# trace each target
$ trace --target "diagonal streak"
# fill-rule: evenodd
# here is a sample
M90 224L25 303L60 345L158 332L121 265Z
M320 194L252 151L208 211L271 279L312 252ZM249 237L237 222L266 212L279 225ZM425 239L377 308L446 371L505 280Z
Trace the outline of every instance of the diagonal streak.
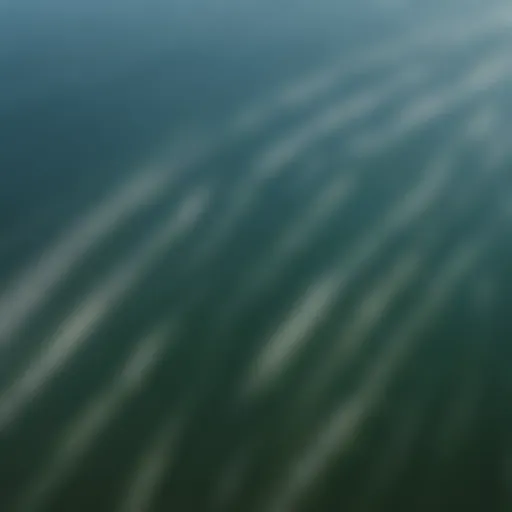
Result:
M21 512L34 512L44 507L46 500L52 491L62 483L79 464L94 442L100 437L102 432L107 428L121 408L138 392L150 376L153 368L158 362L160 356L167 348L168 336L171 330L166 322L159 326L137 345L135 349L126 362L119 376L105 389L95 397L71 423L64 431L56 448L50 459L34 482L24 494L22 500L17 509Z
M173 208L169 216L134 254L108 277L105 283L93 291L63 323L53 337L44 344L40 356L32 361L28 368L6 389L0 395L0 430L6 427L60 370L86 343L112 311L112 307L118 305L143 277L154 261L166 253L174 242L192 229L196 221L206 208L208 195L203 189L188 198L177 210Z
M53 246L47 249L38 262L16 281L11 288L4 291L0 297L0 348L8 342L18 331L32 314L38 310L50 297L55 288L83 261L89 251L103 241L119 226L125 222L146 204L152 202L171 178L165 173L149 171L137 176L122 186L120 190L99 205L75 225Z
M341 456L353 444L364 422L382 400L384 394L398 368L415 348L415 341L428 324L446 305L457 287L478 263L489 249L495 230L486 230L477 234L458 247L433 279L418 304L404 322L390 337L387 351L380 357L361 380L362 385L353 395L336 410L313 438L314 440L292 464L291 469L280 490L271 499L271 504L265 509L271 512L284 512L295 509L295 505L319 478L330 464ZM510 217L510 211L504 211L504 217Z

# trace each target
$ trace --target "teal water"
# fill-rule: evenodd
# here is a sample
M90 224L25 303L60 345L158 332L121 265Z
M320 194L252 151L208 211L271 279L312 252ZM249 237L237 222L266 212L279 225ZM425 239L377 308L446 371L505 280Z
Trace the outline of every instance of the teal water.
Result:
M509 510L511 505L510 378L511 202L510 102L512 11L508 3L373 1L363 6L353 2L209 3L205 1L95 2L79 7L56 0L44 3L26 0L0 5L0 506L6 511L254 511Z

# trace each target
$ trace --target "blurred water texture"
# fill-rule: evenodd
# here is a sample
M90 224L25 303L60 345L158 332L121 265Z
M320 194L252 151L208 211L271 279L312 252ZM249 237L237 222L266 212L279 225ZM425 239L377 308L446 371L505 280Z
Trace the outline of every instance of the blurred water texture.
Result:
M505 0L485 2L391 0L294 2L114 1L106 3L21 0L0 4L0 507L7 511L237 511L510 510L511 344L511 150L512 6Z

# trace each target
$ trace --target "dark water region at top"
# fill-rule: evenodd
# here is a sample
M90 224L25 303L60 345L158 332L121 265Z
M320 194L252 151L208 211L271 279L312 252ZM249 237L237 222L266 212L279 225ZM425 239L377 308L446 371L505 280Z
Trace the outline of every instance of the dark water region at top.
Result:
M506 0L422 2L409 0L248 2L192 0L87 2L7 0L0 4L0 509L8 511L255 511L508 510L512 507L511 378L511 149L512 7Z

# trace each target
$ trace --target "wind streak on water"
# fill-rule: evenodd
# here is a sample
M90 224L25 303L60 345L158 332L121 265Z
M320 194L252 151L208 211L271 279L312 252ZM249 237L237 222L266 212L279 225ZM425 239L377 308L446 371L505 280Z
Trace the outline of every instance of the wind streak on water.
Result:
M250 394L257 393L272 382L277 371L283 371L281 367L303 342L309 339L321 319L328 313L329 309L343 291L349 280L361 272L369 262L379 254L385 243L389 243L390 239L406 228L432 205L449 180L452 161L435 163L425 169L423 180L399 203L389 212L369 234L363 234L362 240L351 250L346 258L337 269L329 270L317 280L291 311L288 318L267 343L267 348L255 361L254 370L243 389Z
M461 244L446 261L438 273L431 281L427 289L410 315L389 338L389 346L365 375L361 379L361 386L339 409L334 411L330 418L317 434L312 436L315 441L297 457L288 476L282 486L265 509L274 512L284 512L295 509L297 503L314 483L318 481L332 462L341 456L343 452L351 448L362 428L362 425L373 411L380 404L398 367L403 364L415 347L414 338L418 339L421 332L432 318L437 313L447 304L457 286L474 268L492 246L493 235L496 236L496 229L489 230L485 225L485 229ZM509 221L510 213L501 208L499 219Z
M418 185L418 191L409 191L404 201L404 205L388 213L381 228L377 228L375 233L367 236L348 258L347 271L330 273L320 279L310 292L302 305L298 305L297 310L291 313L292 321L284 325L290 325L288 336L280 328L269 343L269 355L263 355L257 364L261 373L270 372L264 367L278 367L280 361L293 352L288 346L293 342L293 347L306 338L308 333L315 329L322 313L339 293L344 281L359 272L357 267L377 254L393 232L397 232L415 219L424 214L448 182L451 172L455 167L452 155L441 155L437 157L440 161L432 163L432 168L425 171L426 180L433 184ZM400 129L383 135L386 142L370 149L372 153L389 147L391 143L400 142L416 128L423 123L440 117L463 100L467 101L481 91L487 92L490 85L503 85L504 80L508 78L510 70L507 64L511 61L508 54L494 56L491 62L486 61L476 66L454 85L450 84L444 88L448 93L430 93L425 97L415 98L409 107L401 114ZM475 121L470 118L470 130L474 131ZM456 152L453 146L461 145L451 143L449 151ZM281 354L278 358L272 355L275 351ZM313 319L312 327L308 327L309 319ZM440 176L436 184L435 176Z
M144 452L136 468L121 504L117 510L120 512L145 512L153 509L152 507L156 494L161 486L166 469L170 466L172 459L172 451L179 439L180 432L183 428L182 424L185 420L179 417L177 418L173 415L164 422L163 426L159 426L158 430L155 434L148 449Z
M433 25L427 24L419 28L415 25L409 30L399 35L391 41L386 41L377 48L372 45L369 49L361 50L354 55L344 56L326 68L306 75L297 81L281 88L270 98L259 102L236 115L232 125L235 132L245 132L254 131L262 127L278 114L282 114L289 110L297 110L339 86L343 81L374 68L381 66L403 65L403 62L409 58L414 58L419 52L463 48L496 33L502 29L506 32L512 25L512 11L507 2L495 2L483 13L479 10L468 15L459 13Z
M247 175L239 186L233 193L232 201L227 211L218 222L213 232L204 243L204 247L198 251L201 256L217 251L237 229L252 211L256 202L260 200L266 184L285 170L286 166L298 161L305 152L328 135L340 130L356 119L361 120L373 113L376 108L409 87L421 81L426 74L415 66L412 70L408 70L397 77L393 77L388 83L371 88L353 97L344 98L336 105L331 105L312 119L308 119L298 128L294 128L291 133L271 144L251 165Z
M289 354L302 354L351 281L364 273L394 239L413 229L446 200L445 192L453 189L453 175L458 159L457 151L481 137L482 129L497 135L492 115L486 129L485 119L471 124L472 135L446 153L440 152L403 199L385 211L376 223L362 226L361 234L337 267L320 270L318 278L302 297L295 297L295 306L270 340L262 339L257 369L242 378L246 403L237 402L233 407L251 408L263 390L268 391L289 366ZM344 454L372 409L380 407L380 385L387 387L415 344L415 340L490 246L480 232L452 253L414 308L411 321L406 320L390 338L389 344L361 380L360 388L317 434L318 444L299 456L283 488L271 500L280 512L293 507L328 467L331 458ZM426 84L426 79L436 78L433 66L407 68L382 84L336 101L270 143L248 163L249 170L230 197L226 215L214 219L212 233L195 246L197 259L210 272L211 252L222 254L227 238L239 235L244 219L254 216L258 200L264 200L267 185L326 139L371 118L375 111ZM44 346L40 357L0 396L0 429L21 414L38 393L105 324L111 309L133 292L154 260L171 249L175 235L185 237L206 210L206 201L200 200L177 233L168 226L130 259L105 277L107 281L84 298L78 309L62 322L61 330ZM472 41L474 37L511 25L506 6L489 9L483 19L471 18L472 26L454 30L452 19L441 31L428 26L425 31L369 53L366 60L353 59L354 66L327 69L308 83L301 81L281 91L268 105L256 106L256 117L238 117L220 137L210 136L187 167L194 171L224 144L229 149L280 117L276 114L308 107L350 77L380 66L388 67L421 49L429 51L449 43L449 50ZM8 294L16 305L0 302L0 318L7 318L6 340L43 305L43 294L51 291L80 264L89 251L125 222L147 201L157 197L166 179L151 175L149 183L112 197L113 203L92 211L79 227L74 231L44 257L42 270L29 271ZM399 106L401 113L383 131L370 131L370 136L355 139L373 142L370 159L393 146L400 148L410 135L473 101L485 98L509 79L508 55L500 53L487 65L472 69L455 83L440 86L434 94L416 95L411 103ZM237 300L252 306L254 295L259 295L310 240L313 231L345 209L341 203L360 190L360 181L373 177L351 166L349 178L341 177L334 192L314 190L310 208L294 223L286 224L277 249L256 266L256 278L247 277L220 309L227 314L220 323L230 345L231 322L238 319ZM333 365L326 374L313 379L317 390L329 385L336 369L344 369L368 339L368 333L422 268L428 251L421 243L406 248L364 294L359 314L342 329L346 351L332 352ZM115 381L73 425L46 470L29 489L26 505L43 506L47 495L64 480L67 469L78 463L103 429L107 428L116 409L133 395L120 393L121 381ZM150 509L177 442L172 420L157 427L155 444L143 454L121 509L129 511ZM472 182L454 207L459 220L468 214L478 183L485 185L488 177ZM193 281L193 270L184 282L208 289L208 283ZM280 419L284 425L301 420L299 415ZM257 464L258 452L249 455L246 465ZM189 387L195 387L194 374L187 375ZM215 388L214 380L206 378L207 387ZM178 340L183 346L191 341L185 336ZM33 286L37 292L30 298L27 291ZM303 406L305 402L293 396L292 401ZM72 436L77 439L70 450ZM105 404L116 405L112 411Z
M253 301L263 291L278 280L280 275L295 256L300 256L307 247L312 244L315 236L330 219L343 208L344 204L357 193L357 179L354 173L341 173L335 182L329 182L323 190L319 191L312 204L307 206L298 219L294 219L293 225L286 228L277 243L271 250L268 255L258 262L257 267L252 269L242 279L237 288L238 293L226 304L220 314L221 331L229 326L229 322L236 318L242 308Z
M423 126L429 121L442 116L467 102L475 100L475 96L482 92L488 94L491 87L506 85L506 81L510 80L512 72L512 61L509 48L501 55L495 55L487 56L482 63L476 65L471 69L455 84L446 85L433 92L429 92L425 97L417 98L402 110L395 121L390 124L385 133L380 132L373 135L366 135L360 140L353 142L355 150L363 154L369 151L386 148L396 141L400 141L414 131Z
M308 377L310 384L304 391L303 403L301 407L305 407L306 397L310 397L310 405L326 391L329 381L333 382L340 375L350 366L370 332L376 327L386 308L390 307L389 300L383 300L379 295L379 289L386 296L386 285L382 289L379 284L376 289L372 283L367 299L366 296L358 306L359 310L355 312L352 320L341 326L341 331L334 336L339 339L322 359L313 374ZM462 190L458 190L459 195L463 193L465 208L460 208L453 200L453 196L449 194L443 198L439 208L443 203L450 202L445 207L446 223L441 227L437 226L432 236L428 237L426 242L420 244L423 248L423 258L426 258L428 253L434 251L436 247L436 239L467 216L478 202L479 196L490 178L487 174L489 169L461 186ZM407 260L409 249L406 249L403 258ZM417 276L410 275L410 282L415 282L412 278ZM422 270L420 265L416 270ZM435 216L433 222L437 224ZM398 263L400 267L404 263ZM407 281L401 284L406 285Z
M344 325L343 344L335 345L327 357L323 358L318 366L318 371L312 376L306 376L303 383L296 392L299 401L298 410L293 410L290 416L290 422L283 420L284 424L283 429L289 428L290 433L294 428L291 424L301 418L302 424L309 413L305 412L323 395L325 380L343 374L343 369L351 364L343 355L348 349L350 353L357 345L365 341L368 331L372 330L377 319L390 306L389 301L414 279L410 279L422 266L414 265L410 268L412 275L406 272L407 265L398 258L395 267L383 279L384 285L370 285L368 292L368 299L373 305L365 309L365 301L359 304L360 309L356 310L353 322ZM467 184L463 184L465 208L461 210L455 203L446 212L447 220L441 233L468 215L471 205L478 202L473 200L481 191L485 190L486 181L495 181L500 179L488 173L493 167L487 167ZM475 142L475 126L481 126L482 115L490 110L486 106L467 117L467 130L458 135L461 148L467 147ZM491 130L485 134L489 137L477 138L476 142L481 145L485 155L495 154L491 146L490 152L486 146L495 132ZM457 160L456 155L451 154L448 160L438 157L439 161L451 162L446 168L454 167ZM427 252L434 250L431 246L434 240L428 238L422 245ZM450 195L445 193L447 189L443 185L443 199L441 203L436 205L436 210L445 202L450 200ZM403 256L405 262L410 261L411 253L411 248L407 248ZM395 281L394 276L398 272L401 276L405 271L405 278ZM499 160L492 159L488 162L494 166L499 166ZM488 128L497 127L494 120L491 124L485 123ZM451 141L447 145L452 150L455 143ZM322 387L323 391L319 391L317 386L323 381ZM378 297L380 289L382 293L380 299ZM299 328L297 336L302 335ZM373 319L366 317L367 312ZM310 397L309 406L306 397ZM485 163L489 158L482 158ZM449 210L455 210L451 215ZM436 215L431 219L435 221ZM423 254L422 259L427 255Z
M153 262L171 248L176 239L187 234L205 209L208 195L201 189L197 194L187 198L178 209L172 208L169 216L131 257L117 268L98 289L93 290L79 305L77 309L65 320L54 335L44 343L39 357L33 360L27 369L6 389L0 395L0 431L14 420L55 374L78 352L109 314L134 288L144 276Z
M40 473L24 494L21 502L16 508L21 512L34 512L45 507L46 501L54 490L72 475L74 469L78 467L83 458L105 430L122 407L132 399L134 395L142 390L146 381L151 378L151 373L154 366L158 364L163 352L168 349L169 337L175 327L169 328L169 322L165 322L158 326L144 339L138 344L126 362L121 372L106 389L102 390L71 422L65 429L61 436L57 446Z
M46 250L37 262L15 282L12 287L0 295L0 349L12 339L17 332L44 303L51 298L53 292L86 257L90 250L104 241L117 228L142 208L156 198L170 179L169 174L162 172L154 172L146 170L123 185L119 191L108 197L75 225L70 228L55 245Z

